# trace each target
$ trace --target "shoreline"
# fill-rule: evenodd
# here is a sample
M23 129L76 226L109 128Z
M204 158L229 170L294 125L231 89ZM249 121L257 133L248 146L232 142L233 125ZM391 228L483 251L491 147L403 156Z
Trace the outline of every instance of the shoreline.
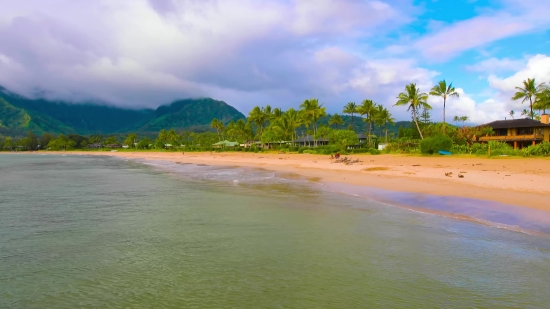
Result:
M505 204L536 209L550 212L550 160L545 158L499 158L421 157L401 155L352 155L346 157L363 161L352 165L333 162L328 155L259 153L234 152L228 153L192 152L183 154L179 152L99 152L71 151L69 152L36 152L32 154L65 154L109 156L138 159L154 160L222 166L252 167L287 174L296 174L312 181L352 185L401 192L416 193L448 197L458 197L497 202ZM449 178L445 173L452 173ZM459 178L459 174L465 177Z

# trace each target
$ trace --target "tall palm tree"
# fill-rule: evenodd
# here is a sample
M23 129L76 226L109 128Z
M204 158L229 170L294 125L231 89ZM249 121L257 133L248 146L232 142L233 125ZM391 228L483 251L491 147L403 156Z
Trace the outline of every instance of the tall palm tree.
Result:
M384 122L382 119L382 115L384 111L385 108L381 105L377 105L375 110L373 114L373 120L375 124L379 127L379 132L381 137L382 135L382 128L384 124Z
M465 122L468 121L469 121L470 118L467 116L462 116L459 118L462 123L463 123L463 127L465 126Z
M329 125L335 125L336 128L338 128L338 125L343 125L345 123L341 116L337 114L334 114L329 120Z
M300 106L303 112L305 120L310 122L313 126L313 135L315 136L317 132L317 123L320 118L326 115L326 109L323 104L319 104L318 99L310 99L304 101ZM317 147L317 141L315 137L314 142Z
M455 97L459 97L459 95L455 90L451 82L448 86L445 80L443 80L438 82L438 84L433 87L430 92L430 95L435 96L442 97L444 102L443 115L443 134L447 133L446 132L446 121L445 117L446 105L446 99L448 98Z
M253 123L258 129L257 135L261 136L263 132L263 129L267 121L266 114L263 109L257 106L255 106L250 112L248 118L249 122Z
M512 110L509 112L509 115L513 120L514 118L515 113L514 110Z
M521 114L521 116L525 116L528 117L530 116L530 112L526 109L524 109Z
M341 111L345 114L350 114L351 116L352 127L353 131L355 131L354 122L354 114L357 113L357 106L355 102L350 102L345 105L343 111Z
M514 87L518 90L512 98L512 100L517 100L522 99L522 103L528 100L530 104L530 116L532 120L534 118L533 107L533 99L535 99L538 94L542 91L544 87L544 83L538 84L537 86L535 79L528 78L528 79L523 81L523 87Z
M282 118L285 118L288 123L292 128L293 131L292 140L295 140L297 137L296 129L301 125L302 125L300 118L300 113L294 109L292 107L285 112L284 111Z
M388 140L388 124L394 124L395 119L393 118L391 114L387 109L383 108L383 109L381 112L377 113L377 118L384 124L385 128L385 141L387 144Z
M216 118L214 118L211 122L210 126L215 129L216 129L218 136L220 142L221 140L221 131L222 131L224 126L223 122L220 121Z
M418 124L417 113L418 108L432 108L427 102L428 94L420 92L419 88L413 83L405 86L405 92L400 93L397 98L398 100L394 106L402 106L406 105L411 112L418 131L422 140L423 138L422 133Z
M362 120L368 123L368 142L370 146L370 137L372 129L372 125L374 117L374 113L376 112L376 106L378 105L371 100L367 99L362 101L361 105L357 107L357 112L362 116L366 116L366 118Z

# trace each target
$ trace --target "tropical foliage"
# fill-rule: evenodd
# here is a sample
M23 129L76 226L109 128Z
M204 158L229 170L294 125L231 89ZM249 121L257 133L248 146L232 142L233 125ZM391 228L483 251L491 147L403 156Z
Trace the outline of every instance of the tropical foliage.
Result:
M459 98L459 95L455 90L451 82L448 86L445 80L442 80L430 90L430 95L435 96L437 96L443 98L443 134L445 134L446 122L445 116L446 106L446 102L447 98L455 97Z

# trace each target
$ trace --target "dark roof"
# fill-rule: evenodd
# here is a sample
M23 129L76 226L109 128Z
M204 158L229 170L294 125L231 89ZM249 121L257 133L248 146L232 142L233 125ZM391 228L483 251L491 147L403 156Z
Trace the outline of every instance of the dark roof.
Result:
M313 142L316 140L310 135L306 135L308 136L301 137L294 141L292 142L299 142L297 143L304 142ZM317 138L316 141L319 142L328 142L328 140L323 138Z
M362 133L358 133L357 136L359 139L367 139L367 135Z
M530 127L550 127L550 124L544 124L539 121L530 119L515 119L511 120L499 120L488 123L483 125L484 126L489 126L495 129L521 128Z

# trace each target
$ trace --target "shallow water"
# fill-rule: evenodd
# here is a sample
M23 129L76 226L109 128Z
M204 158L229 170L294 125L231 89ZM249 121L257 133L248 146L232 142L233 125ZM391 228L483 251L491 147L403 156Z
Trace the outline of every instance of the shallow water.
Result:
M321 185L298 179L282 178L273 173L248 169L212 167L162 162L144 162L81 156L4 156L0 157L0 308L354 308L363 307L396 308L484 307L489 308L542 308L550 302L550 239L471 222L389 206L364 198L332 193Z

